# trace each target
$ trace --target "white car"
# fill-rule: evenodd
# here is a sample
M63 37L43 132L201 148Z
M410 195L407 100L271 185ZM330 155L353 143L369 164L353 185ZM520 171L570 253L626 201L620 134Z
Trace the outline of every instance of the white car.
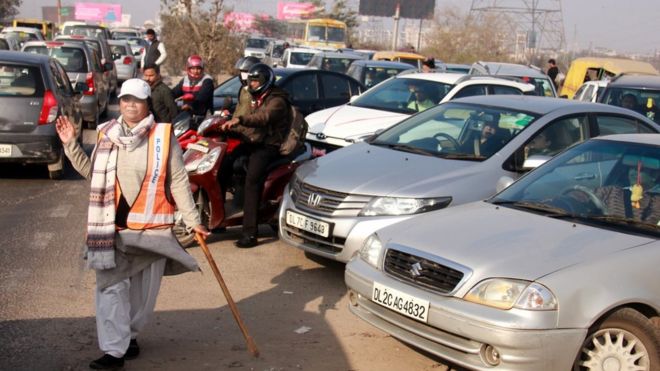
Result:
M269 43L273 39L262 37L251 37L246 40L245 48L243 54L244 57L252 56L256 57L263 60L266 56L266 49Z
M307 68L307 65L314 55L320 52L322 50L310 48L290 47L285 49L282 57L282 67L289 68Z
M307 116L306 120L309 125L309 130L306 138L315 149L315 153L322 154L364 140L378 131L386 129L413 114L441 103L456 98L479 95L499 95L503 94L524 95L533 94L534 85L488 76L470 76L452 73L409 73L398 75L377 85L347 104L319 111ZM416 105L415 98L419 91L425 91L430 105Z
M598 102L599 97L600 97L607 86L609 81L605 80L598 80L596 81L588 81L583 84L576 92L572 99L576 100L590 102Z

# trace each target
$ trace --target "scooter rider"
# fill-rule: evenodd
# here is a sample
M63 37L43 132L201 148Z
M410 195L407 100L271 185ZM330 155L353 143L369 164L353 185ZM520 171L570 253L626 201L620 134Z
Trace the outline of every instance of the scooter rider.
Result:
M225 123L223 129L229 129L237 126L252 129L251 136L246 138L250 141L242 143L233 153L242 153L248 155L248 162L244 190L244 209L242 237L235 242L235 246L242 248L255 247L258 243L257 236L259 200L268 165L280 158L279 148L285 137L290 124L291 116L291 105L289 101L287 92L278 87L274 86L275 78L273 70L265 64L259 63L251 66L247 78L248 82L247 90L252 96L249 112L239 117L234 117ZM223 164L222 172L232 168L234 164ZM228 175L228 171L222 174L223 178Z
M255 64L260 63L259 59L253 56L247 56L239 59L234 67L239 70L239 78L241 82L241 87L239 91L237 104L232 117L239 117L249 112L252 99L252 96L248 90L248 81L247 81L249 69Z
M184 103L181 109L189 111L192 115L205 117L208 111L212 111L213 103L213 81L210 75L204 73L204 63L202 59L199 55L192 55L187 59L186 68L187 74L172 90L175 99L181 99Z

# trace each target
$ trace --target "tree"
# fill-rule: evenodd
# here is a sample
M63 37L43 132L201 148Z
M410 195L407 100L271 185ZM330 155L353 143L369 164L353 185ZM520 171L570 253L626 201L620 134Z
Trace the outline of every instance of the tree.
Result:
M287 29L286 22L281 21L270 16L267 18L255 18L255 22L253 28L256 33L266 36L281 39L286 38L286 33Z
M177 74L184 70L187 57L194 54L200 55L205 62L206 72L212 75L222 72L232 71L234 64L241 55L240 40L223 25L224 5L224 0L162 0L162 10L161 14L162 26L162 38L167 45L168 57L166 64L169 72Z
M326 17L345 22L346 23L347 29L347 37L350 42L355 29L359 26L358 13L354 10L348 8L347 4L347 0L337 0L334 4L330 13L328 13Z
M472 63L477 60L500 61L510 61L506 46L511 42L511 35L507 27L510 23L508 17L500 15L487 15L478 19L465 14L453 7L447 7L439 12L440 16L436 17L435 23L430 34L432 38L426 42L425 54L439 59L456 63Z
M20 7L22 3L22 0L0 0L0 22L4 22L9 20L18 14L18 7Z

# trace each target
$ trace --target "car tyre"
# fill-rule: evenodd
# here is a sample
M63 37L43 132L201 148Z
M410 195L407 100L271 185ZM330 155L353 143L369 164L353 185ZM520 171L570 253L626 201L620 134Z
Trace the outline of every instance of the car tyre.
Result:
M625 308L616 311L603 320L596 323L590 330L581 347L573 366L573 371L594 370L606 370L615 365L619 367L612 369L633 370L644 370L651 371L660 369L660 339L659 332L651 320L632 308Z
M65 156L62 149L60 149L58 159L57 161L51 164L48 164L48 172L50 180L58 180L62 178L64 174Z
M176 220L172 231L182 247L187 248L191 247L195 242L195 231L188 231L182 220ZM206 195L201 191L199 191L194 195L196 207L198 213L202 224L208 227L210 219L210 211Z

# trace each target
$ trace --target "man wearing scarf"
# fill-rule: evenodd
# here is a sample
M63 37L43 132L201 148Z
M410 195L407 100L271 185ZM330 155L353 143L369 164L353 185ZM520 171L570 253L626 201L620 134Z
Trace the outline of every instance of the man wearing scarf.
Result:
M91 182L90 201L88 211L86 253L87 267L96 271L96 316L99 345L104 355L90 363L91 369L113 369L123 366L124 360L138 357L139 349L136 338L153 313L162 276L200 270L197 263L178 243L171 231L175 203L188 227L205 236L210 233L201 223L195 207L183 161L181 149L172 133L171 124L156 123L149 112L147 100L151 93L149 85L141 79L130 79L123 83L119 96L121 117L98 126L97 141L91 160L75 139L75 129L65 116L57 118L56 128L67 155L75 169Z

